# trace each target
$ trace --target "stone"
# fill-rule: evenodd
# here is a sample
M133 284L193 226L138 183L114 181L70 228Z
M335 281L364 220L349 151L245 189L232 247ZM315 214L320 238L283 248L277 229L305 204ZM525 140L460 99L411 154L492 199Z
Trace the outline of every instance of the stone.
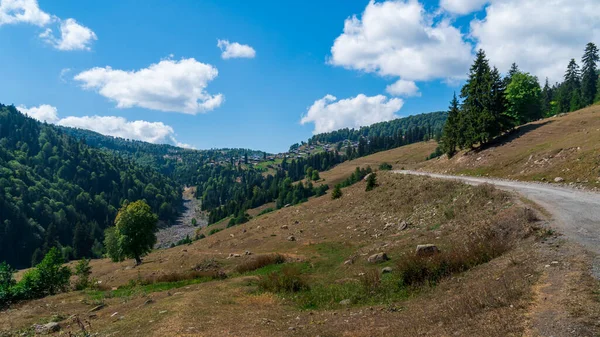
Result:
M247 256L252 255L252 252L248 251L245 251L245 255Z
M421 245L418 245L416 249L416 255L419 256L428 256L439 253L439 249L435 245L431 244L425 244Z
M51 323L43 324L36 324L33 326L35 330L36 334L50 334L59 331L61 328L59 324L55 322L49 322Z
M398 227L398 230L402 231L408 228L411 225L408 222L403 220L404 221L401 221Z
M282 229L288 229L288 225L283 225L279 228Z
M554 177L554 182L558 183L563 182L564 182L564 178L560 177L556 177L555 179Z
M296 238L294 236L290 236L286 239L289 241L296 241Z
M351 304L351 299L345 299L341 301L338 303L341 305L346 305L346 306Z
M386 267L382 269L382 273L385 274L390 273L394 270L390 267Z
M374 254L368 257L368 262L371 263L380 263L389 260L389 258L386 253L382 252L376 254Z
M353 260L351 259L347 260L344 262L344 265L351 265L353 264Z

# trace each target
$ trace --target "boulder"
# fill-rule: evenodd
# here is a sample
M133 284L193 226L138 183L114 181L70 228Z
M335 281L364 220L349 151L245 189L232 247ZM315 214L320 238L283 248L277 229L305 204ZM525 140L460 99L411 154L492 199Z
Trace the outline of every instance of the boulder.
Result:
M382 273L385 274L390 273L394 270L390 267L386 267L382 269Z
M244 255L249 256L247 255L252 255L252 252L248 251L247 252L246 250Z
M416 255L419 256L429 256L440 252L436 245L430 244L424 244L422 245L418 245L416 249Z
M409 222L402 220L404 221L401 221L398 227L398 230L402 231L408 228L411 224Z
M563 182L564 182L564 178L560 177L556 177L555 179L554 177L554 182L558 183Z
M279 228L282 229L288 229L289 228L288 225L283 225Z
M344 265L351 265L353 264L353 260L351 259L347 260L344 262Z
M50 334L59 331L61 328L59 324L55 322L49 322L51 323L43 324L38 324L34 325L34 327L36 334Z
M351 300L349 299L345 299L339 302L340 305L344 305L346 306L351 304Z
M286 239L289 241L296 241L296 238L294 236L290 236Z
M368 257L368 262L371 263L380 263L389 260L389 258L386 253L382 252L376 254L374 254Z

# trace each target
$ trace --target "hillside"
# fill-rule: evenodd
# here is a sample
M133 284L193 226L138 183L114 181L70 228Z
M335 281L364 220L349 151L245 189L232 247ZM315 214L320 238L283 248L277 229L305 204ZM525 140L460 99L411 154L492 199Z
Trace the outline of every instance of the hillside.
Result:
M258 217L245 224L224 230L190 245L152 252L142 265L132 269L131 262L118 263L102 260L92 261L93 276L102 282L102 289L68 293L21 304L0 317L0 329L16 333L26 331L35 323L57 317L64 331L80 331L66 318L78 314L90 333L150 336L179 335L309 336L320 335L343 336L404 335L481 335L492 336L523 335L542 328L539 321L546 312L539 312L540 296L544 296L547 273L543 262L561 258L561 267L553 267L553 273L564 280L564 289L571 288L571 301L560 297L544 303L560 304L560 309L578 313L579 319L566 325L585 334L593 331L589 324L598 307L586 294L593 285L584 266L585 255L562 255L565 245L552 237L540 234L538 221L520 202L507 194L488 187L471 187L458 183L380 173L378 189L365 193L363 182L344 189L344 196L337 200L324 197ZM406 270L403 262L411 257L417 244L434 243L444 252L457 251L485 237L487 245L495 241L491 261L444 279L437 286L399 287L400 270ZM310 288L296 292L282 293L260 290L259 279L272 272L295 273L288 268L293 266ZM255 257L270 253L284 253L288 262L243 273L235 272L238 266L249 264ZM226 280L201 278L186 280L185 275L193 275L193 269L198 273L219 270L229 276ZM383 251L390 257L390 261L378 264L367 263L368 256ZM373 279L379 272L383 267L392 267L392 272ZM410 225L404 230L397 226L404 221Z
M54 246L61 247L66 258L100 256L102 252L103 230L112 224L118 209L124 200L145 199L164 222L173 221L178 214L181 203L181 189L174 181L150 168L137 165L131 161L91 147L65 134L59 129L51 125L42 124L21 114L12 106L0 105L0 260L19 268L30 266L32 259L39 261L45 252Z
M449 160L444 156L438 159L406 166L429 171L480 176L487 176L514 179L553 182L556 177L563 178L565 183L575 183L593 187L598 185L600 174L600 160L598 156L600 152L600 106L596 105L588 108L527 124L520 127L514 132L501 137L485 148L473 151L459 153Z

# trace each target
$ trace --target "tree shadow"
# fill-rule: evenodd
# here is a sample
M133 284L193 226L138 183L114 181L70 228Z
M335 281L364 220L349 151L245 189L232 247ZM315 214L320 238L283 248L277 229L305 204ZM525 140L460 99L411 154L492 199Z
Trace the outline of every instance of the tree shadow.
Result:
M480 146L470 151L474 153L478 153L485 150L497 147L502 146L515 140L528 133L548 124L553 123L553 121L549 120L541 123L533 124L529 124L523 125L510 131L503 134L497 137L488 143Z

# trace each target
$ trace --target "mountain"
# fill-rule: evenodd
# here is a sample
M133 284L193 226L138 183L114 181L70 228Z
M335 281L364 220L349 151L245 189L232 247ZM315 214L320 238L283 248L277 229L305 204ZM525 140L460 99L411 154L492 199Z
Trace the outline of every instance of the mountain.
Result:
M65 133L63 129L51 125L43 124L22 114L13 106L0 105L0 260L19 268L28 266L45 252L54 246L61 247L66 258L100 255L104 229L112 224L118 209L125 200L145 199L163 222L174 221L181 203L181 189L178 183L148 166L143 165L101 149L96 149Z

